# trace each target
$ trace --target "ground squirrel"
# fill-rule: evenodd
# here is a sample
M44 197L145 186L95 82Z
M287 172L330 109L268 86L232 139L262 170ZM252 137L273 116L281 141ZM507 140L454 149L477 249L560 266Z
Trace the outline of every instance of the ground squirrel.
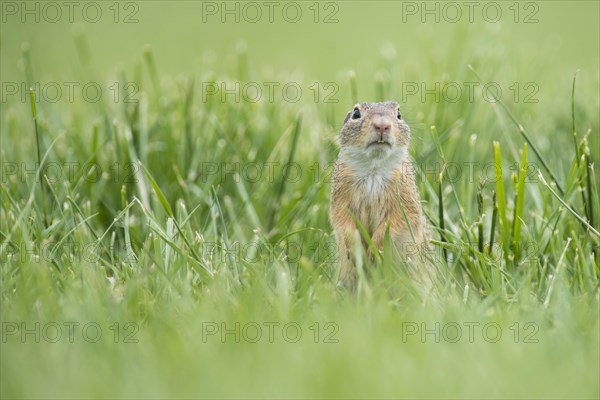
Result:
M396 253L406 259L414 260L420 257L418 252L428 245L428 226L421 207L420 200L414 178L414 169L408 157L408 149L410 138L410 130L400 113L399 104L395 102L383 103L359 103L346 115L339 135L340 151L334 167L332 184L330 214L337 244L340 282L352 286L356 283L357 273L354 261L355 241L359 237L353 216L363 225L378 250L383 250L385 234L388 225ZM363 242L366 254L373 256Z

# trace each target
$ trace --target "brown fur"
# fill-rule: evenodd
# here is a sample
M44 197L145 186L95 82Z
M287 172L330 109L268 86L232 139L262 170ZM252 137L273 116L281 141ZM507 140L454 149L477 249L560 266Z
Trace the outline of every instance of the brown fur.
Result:
M352 119L353 110L349 112L340 131L340 152L334 168L331 198L330 216L337 242L339 267L339 278L342 283L353 287L356 282L357 274L354 257L355 241L358 237L352 215L356 217L365 228L378 251L383 249L385 233L389 223L390 235L397 251L402 257L419 258L414 250L424 248L428 242L428 226L421 207L420 200L414 178L414 168L408 159L407 150L410 139L410 129L403 119L398 119L398 104L394 102L384 103L361 103L356 106L361 114L360 118ZM407 224L407 220L412 230L412 236ZM370 250L365 247L365 251L370 255ZM385 143L372 143L378 141Z

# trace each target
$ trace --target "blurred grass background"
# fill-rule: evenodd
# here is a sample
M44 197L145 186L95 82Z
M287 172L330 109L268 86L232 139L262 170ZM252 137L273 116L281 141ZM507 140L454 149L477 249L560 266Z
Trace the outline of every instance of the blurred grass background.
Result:
M598 239L555 199L533 171L524 184L523 243L534 244L531 258L508 251L491 258L473 244L481 226L487 243L493 230L497 248L503 245L498 224L492 221L494 183L484 166L493 163L493 140L501 143L509 222L514 225L516 178L524 140L502 107L480 97L451 102L402 93L407 82L428 85L479 81L469 64L485 82L497 82L503 90L502 101L528 133L564 189L563 199L584 217L581 188L591 187L592 227L598 228L598 174L577 166L575 144L593 161L599 160L600 60L598 1L497 2L503 13L499 23L485 22L478 6L473 22L421 21L420 15L402 17L408 2L353 1L318 3L321 18L333 9L338 23L314 23L313 2L299 2L304 15L297 24L286 23L276 11L274 23L220 22L218 14L203 21L203 3L190 1L120 3L119 21L135 9L136 24L115 23L110 1L100 3L104 18L88 24L75 12L75 23L23 22L3 9L0 37L2 96L0 119L2 175L2 338L0 391L2 398L328 397L345 398L595 398L599 397ZM353 83L360 101L398 100L413 133L411 154L426 174L418 179L425 206L440 241L440 232L463 252L457 262L439 261L440 287L436 294L420 293L399 270L380 270L353 295L335 288L328 217L329 186L325 171L337 152L335 137L345 114L353 106ZM41 153L49 152L45 163L96 163L104 174L96 181L79 174L40 184L31 173L21 178L21 167L36 169L36 138L28 95L7 95L7 82L36 86L35 82L98 82L104 90L101 102L85 102L76 91L75 102L40 100L37 106ZM202 83L221 82L297 82L304 91L300 101L224 102L217 96L202 100ZM278 333L273 344L264 337L257 343L203 335L211 321L232 328L235 323L296 322L304 330L300 342L289 343ZM272 179L249 180L206 174L206 163L286 163L293 159L303 168L298 181L283 180L279 168ZM100 324L103 335L96 344L83 339L78 329L72 344L64 334L56 344L22 335L21 322L27 327L68 322ZM436 126L446 163L477 163L471 180L464 168L458 182L442 181L445 229L440 231L438 177L443 161L429 127ZM53 257L35 257L44 243L97 244L99 259L84 259L79 251L64 251ZM135 82L139 104L113 101L108 86ZM335 103L316 102L309 88L314 81L336 83ZM503 337L492 344L477 327L471 343L464 323L499 324ZM457 344L446 340L435 324L459 323L464 332ZM236 260L235 243L262 246L255 258ZM411 324L436 330L439 334L404 336ZM122 328L133 321L137 343L125 343ZM335 343L324 343L325 323L336 325ZM528 82L537 86L533 104L523 101ZM530 147L527 160L551 181ZM573 139L571 88L578 70L573 107L577 134ZM480 177L488 177L481 187L483 210L478 210L477 196ZM163 205L148 175L152 176L170 206ZM523 23L524 15L535 9L538 23ZM317 321L321 335L317 344L310 328ZM527 322L538 329L526 343ZM515 82L521 91L516 102L510 88ZM116 322L120 328L118 341L110 327ZM301 257L291 257L290 247L300 249ZM18 163L17 175L4 167ZM519 22L514 22L514 4L519 10Z

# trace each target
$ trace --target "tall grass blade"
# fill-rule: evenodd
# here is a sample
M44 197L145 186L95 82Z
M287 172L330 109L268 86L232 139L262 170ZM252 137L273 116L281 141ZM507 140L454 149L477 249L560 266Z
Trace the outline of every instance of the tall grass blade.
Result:
M521 233L523 210L525 187L525 181L527 170L527 145L525 142L523 149L523 153L518 177L517 190L515 205L515 216L513 222L513 239L515 259L517 261L520 259Z
M368 232L362 223L358 219L354 214L350 214L352 219L359 232L360 236L364 242L370 250L373 257L377 263L381 262L381 256L377 248ZM360 239L359 242L360 244Z
M40 139L37 116L37 113L34 90L30 88L29 92L35 132L38 166L38 171L37 178L39 182L42 199L43 223L45 228L47 228L49 223L48 219L46 201L46 195L43 182L45 178L41 175L41 171L43 170L40 147Z
M138 161L138 164L143 171L147 178L150 182L153 189L162 207L169 217L175 220L175 217L171 207L168 201L164 195L162 191L156 182L151 174L143 164L142 162Z
M583 187L583 179L580 175L581 169L581 155L580 147L577 142L577 136L575 112L575 98L576 78L579 71L578 69L574 74L572 82L571 107L572 133L575 153L576 167L576 182L582 197L582 203L584 211L588 219L588 221L592 222L589 214L590 208L588 207L590 199L589 196L586 200L586 193ZM583 172L589 177L587 169Z
M538 175L540 180L543 184L562 205L578 220L592 233L596 236L600 238L600 233L575 211L555 192L547 182L540 171L538 171Z
M440 173L438 177L438 214L440 234L440 240L443 244L447 242L444 231L445 231L445 224L443 192L443 187L442 183L443 179L443 173ZM443 245L443 253L444 261L447 262L448 260L447 249Z
M471 237L469 231L468 225L465 218L462 205L455 188L453 182L449 182L452 190L452 193L457 205L461 223L468 241L471 242ZM443 177L446 172L446 167L447 162L441 145L439 136L437 130L436 126L431 126L431 133L439 155L442 160L444 165L441 173L439 174Z
M273 209L269 216L268 224L267 225L268 231L271 231L272 228L280 207L282 196L283 196L288 178L286 174L282 174L282 175L279 187L275 197L273 200ZM292 144L288 155L287 166L290 166L294 162L297 145L301 129L302 123L302 114L298 114L294 127L292 138Z
M479 217L478 228L478 251L483 254L484 250L484 244L483 221L483 213L484 215L483 206L483 184L480 182L478 186L477 193L478 217Z
M572 239L569 237L565 246L561 254L557 263L556 268L550 282L546 296L543 304L546 309L550 302L551 297L557 280L561 279L562 266L564 257L570 244Z
M493 249L494 241L495 237L496 225L498 217L498 212L497 197L495 189L493 192L492 199L492 208L493 206L492 212L490 232L489 237L490 235L490 238L488 250L488 255L490 255Z
M508 221L506 214L506 203L502 163L501 150L499 142L494 141L493 145L494 151L494 160L496 175L495 179L496 183L497 202L498 208L500 227L501 239L501 243L505 259L508 264L509 248Z

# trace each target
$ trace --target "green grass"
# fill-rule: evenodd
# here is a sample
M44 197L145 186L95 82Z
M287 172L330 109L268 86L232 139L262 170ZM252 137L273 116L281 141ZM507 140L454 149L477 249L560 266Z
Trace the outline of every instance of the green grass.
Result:
M339 50L344 63L335 68L315 55L307 55L306 74L269 68L277 59L249 31L248 46L226 47L232 62L222 67L208 59L197 72L185 64L187 58L162 57L151 47L138 47L136 59L114 70L104 69L109 52L93 49L97 31L70 33L79 67L72 67L81 81L136 83L138 103L113 102L106 94L99 103L39 101L34 108L17 98L1 103L2 161L0 307L2 327L0 392L1 398L155 398L178 397L239 398L597 398L600 394L599 246L600 186L596 165L600 157L597 59L561 59L541 71L527 59L549 59L547 48L525 40L529 53L513 59L516 66L497 67L506 60L488 49L490 40L505 40L510 54L512 32L503 25L475 36L476 25L450 29L465 47L441 49L426 33L405 52L423 51L418 62L394 56L384 40L376 43L372 63L350 62L348 49ZM506 92L501 102L491 103L479 97L452 102L410 97L400 105L413 133L410 153L415 161L424 208L432 224L434 252L428 256L438 272L434 291L424 291L407 277L410 265L391 265L385 256L353 294L336 286L334 244L328 217L331 163L337 155L336 133L346 112L356 100L402 99L402 82L501 82ZM309 94L298 101L224 102L214 96L202 101L202 82L297 82ZM2 78L34 82L66 62L35 45L22 48L20 66ZM326 81L334 68L339 103L316 102L309 87L314 79ZM539 103L515 102L507 86L533 81L539 85ZM339 24L339 34L323 40L345 44L352 25ZM3 53L18 47L2 27ZM343 16L357 17L356 1ZM587 34L574 32L572 36L584 42ZM403 50L400 42L393 42L397 55ZM53 342L58 325L63 335ZM58 178L53 166L62 167Z

